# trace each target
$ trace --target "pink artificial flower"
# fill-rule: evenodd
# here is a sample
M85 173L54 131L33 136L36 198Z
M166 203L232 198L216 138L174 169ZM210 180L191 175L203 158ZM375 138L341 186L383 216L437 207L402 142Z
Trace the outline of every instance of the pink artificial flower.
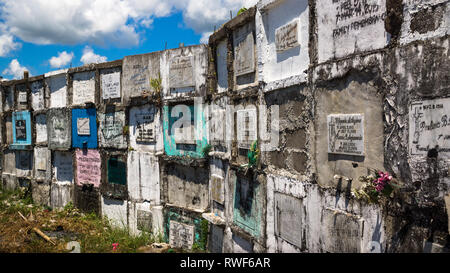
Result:
M113 243L112 245L113 249L111 250L116 251L118 249L119 243Z

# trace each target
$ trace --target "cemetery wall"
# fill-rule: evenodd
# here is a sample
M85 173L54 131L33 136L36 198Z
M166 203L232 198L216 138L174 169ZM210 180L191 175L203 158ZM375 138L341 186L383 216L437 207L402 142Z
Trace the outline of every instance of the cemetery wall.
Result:
M3 186L8 188L29 187L35 202L58 209L72 203L82 211L93 212L111 219L114 225L128 227L133 234L148 231L161 234L173 247L205 249L214 252L442 252L450 250L450 168L450 95L449 0L366 0L261 0L257 4L219 27L210 37L208 45L187 46L139 55L127 56L120 60L50 72L36 77L1 82L0 118L1 174ZM374 169L387 172L399 181L400 187L393 196L377 204L358 199L351 191L362 188L359 178Z

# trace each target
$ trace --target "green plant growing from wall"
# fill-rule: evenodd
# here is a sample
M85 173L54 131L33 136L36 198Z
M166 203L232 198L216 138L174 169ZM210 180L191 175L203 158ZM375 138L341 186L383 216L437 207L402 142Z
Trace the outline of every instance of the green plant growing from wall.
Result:
M208 155L212 148L212 145L208 144L206 146L202 148L202 152L203 156L208 156Z
M155 92L159 94L161 93L162 89L162 81L160 73L158 73L158 78L154 79L150 79L150 85Z
M247 8L243 7L238 11L237 15L239 15L244 12L247 11Z
M259 158L260 152L258 148L258 140L255 140L252 144L247 155L248 157L248 166L251 168L257 165Z

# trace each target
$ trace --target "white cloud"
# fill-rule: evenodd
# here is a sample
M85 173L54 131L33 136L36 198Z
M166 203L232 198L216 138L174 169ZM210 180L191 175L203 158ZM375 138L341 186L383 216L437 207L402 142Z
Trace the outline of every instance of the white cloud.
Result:
M10 63L8 67L1 73L4 75L9 75L13 76L14 79L19 79L23 78L23 73L25 70L28 71L30 70L25 67L21 66L17 59L13 59ZM31 76L31 72L29 75Z
M24 41L39 44L71 44L89 43L103 46L111 44L115 46L126 47L138 45L141 40L141 33L140 28L150 28L155 18L170 16L174 12L182 12L186 27L191 28L198 33L212 32L214 26L218 27L229 19L229 11L232 10L234 17L242 6L250 7L255 4L257 0L122 0L61 0L57 1L45 0L0 0L0 13L9 34L18 37ZM4 36L10 45L12 40Z
M74 54L72 51L70 54L65 51L61 52L58 52L58 56L56 57L52 57L49 61L51 67L54 68L60 68L68 65L72 60L74 56Z
M83 54L80 61L84 64L95 63L100 63L105 62L107 61L107 57L95 54L92 48L88 46L86 46L83 51Z
M0 35L0 57L4 57L6 56L12 51L19 49L21 46L21 44L16 42L14 42L14 38L11 34L7 33L3 33L5 34Z
M200 38L200 43L207 44L208 44L210 35L213 33L211 32L204 32L202 35L201 40Z

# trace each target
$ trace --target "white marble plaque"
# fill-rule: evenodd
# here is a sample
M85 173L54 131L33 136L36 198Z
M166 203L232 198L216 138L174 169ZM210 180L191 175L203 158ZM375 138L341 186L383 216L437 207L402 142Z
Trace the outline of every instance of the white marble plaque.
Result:
M181 223L172 220L170 221L169 242L172 247L174 247L186 249L191 249L194 242L194 226Z
M120 84L121 86L120 79L121 74L120 70L115 70L108 73L103 73L103 71L102 70L101 77L101 82L102 96L104 100L109 99L120 98L121 95L120 90Z
M89 118L78 118L77 121L77 129L78 135L90 135L90 129L89 122Z
M436 149L440 157L450 158L450 98L443 98L445 99L425 100L412 102L409 113L409 146L411 155L427 155L428 151L432 149Z
M189 57L177 57L170 60L169 67L169 78L170 88L178 88L195 86L194 76L193 61L193 57L191 56Z
M282 52L300 45L298 39L298 22L297 20L295 21L280 27L275 31L275 35L276 41L275 39L276 48L277 52Z
M235 35L236 43L235 51L234 68L235 76L239 76L251 73L255 71L255 62L254 41L253 32L252 31L239 35Z
M249 149L251 145L257 138L257 118L256 109L248 109L244 110L237 110L237 134L238 148Z
M224 178L217 175L212 175L211 178L211 191L212 199L218 203L220 204L224 204L224 190L223 183L224 185L223 179Z
M339 154L363 156L364 154L364 116L361 114L338 114L334 115L328 115L327 119L328 137L328 153Z
M18 97L18 101L19 103L23 103L26 104L27 102L27 92L23 91L21 91L20 93L19 91Z
M297 247L301 247L302 237L302 210L303 212L302 200L282 193L275 192L274 196L274 200L275 224L275 234L290 243L297 246Z

